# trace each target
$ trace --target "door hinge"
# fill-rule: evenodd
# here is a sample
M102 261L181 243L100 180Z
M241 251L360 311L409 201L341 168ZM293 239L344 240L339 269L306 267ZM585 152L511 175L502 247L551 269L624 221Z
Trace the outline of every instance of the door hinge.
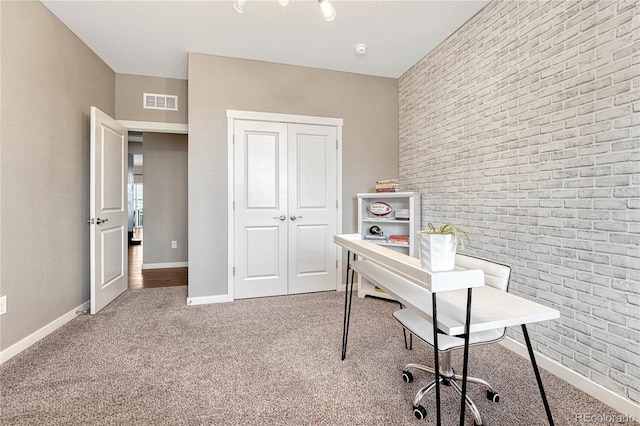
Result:
M336 260L336 269L338 269L338 260Z
M338 149L338 140L336 140L336 149Z
M235 201L233 201L232 204L232 209L235 210Z
M235 276L235 267L232 267L232 275Z
M337 199L336 201L336 209L338 209L339 208L338 201Z

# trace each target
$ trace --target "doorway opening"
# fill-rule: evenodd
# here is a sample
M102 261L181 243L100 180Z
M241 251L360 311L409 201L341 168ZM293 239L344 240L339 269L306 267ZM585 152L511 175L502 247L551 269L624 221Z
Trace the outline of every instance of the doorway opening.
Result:
M187 244L187 135L179 134L129 131L129 164L128 205L129 209L128 282L128 289L137 289L188 285ZM147 212L146 219L144 214L145 204Z

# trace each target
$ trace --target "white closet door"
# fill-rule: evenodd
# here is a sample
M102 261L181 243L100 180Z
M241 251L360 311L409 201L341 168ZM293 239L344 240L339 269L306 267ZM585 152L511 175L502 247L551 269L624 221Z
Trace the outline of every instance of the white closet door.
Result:
M283 123L244 121L237 120L233 123L235 139L234 145L235 205L235 298L247 298L287 294L287 228L289 221L287 214L287 125Z
M337 132L335 127L314 125L288 124L288 152L289 188L288 193L289 237L288 294L330 290L335 290L336 274L336 250L333 238L337 230L337 185L336 181L337 143Z

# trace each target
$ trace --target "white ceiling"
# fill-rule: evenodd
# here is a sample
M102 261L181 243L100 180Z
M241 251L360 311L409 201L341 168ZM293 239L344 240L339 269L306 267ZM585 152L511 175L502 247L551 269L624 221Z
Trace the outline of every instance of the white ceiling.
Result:
M293 0L284 8L275 0L248 0L244 14L238 14L232 6L233 0L201 1L114 1L70 1L42 0L43 4L53 13L117 73L187 79L187 53L192 52L288 64L394 78L399 77L489 2L485 0L377 1L353 0L346 1L330 0L338 15L333 22L325 22L316 0ZM354 46L360 42L369 46L366 56L356 56Z

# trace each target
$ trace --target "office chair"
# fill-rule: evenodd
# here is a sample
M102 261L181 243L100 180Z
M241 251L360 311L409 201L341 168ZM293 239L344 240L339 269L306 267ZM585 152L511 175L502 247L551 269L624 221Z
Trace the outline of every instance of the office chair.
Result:
M504 291L508 290L511 268L488 260L457 254L456 259L456 267L467 269L482 269L485 276L485 284ZM403 327L406 348L411 350L413 334L428 345L433 346L433 325L411 309L401 309L392 313ZM440 355L440 383L446 386L452 386L461 396L462 390L455 380L462 380L462 375L455 373L451 365L451 350L464 347L464 339L460 337L449 336L445 334L438 334L438 348ZM493 343L497 342L504 338L507 329L500 329L471 333L469 337L469 346ZM413 411L416 418L423 420L426 416L426 410L420 403L421 399L430 391L435 388L435 380L419 390L416 395L413 402ZM419 370L435 374L434 368L414 363L405 366L403 370L403 380L408 383L413 382L413 376L409 369ZM467 383L473 383L483 385L487 388L487 398L493 402L499 402L499 394L485 380L467 376ZM475 426L483 425L480 414L475 404L467 394L465 403L473 413ZM405 333L409 331L409 343Z

